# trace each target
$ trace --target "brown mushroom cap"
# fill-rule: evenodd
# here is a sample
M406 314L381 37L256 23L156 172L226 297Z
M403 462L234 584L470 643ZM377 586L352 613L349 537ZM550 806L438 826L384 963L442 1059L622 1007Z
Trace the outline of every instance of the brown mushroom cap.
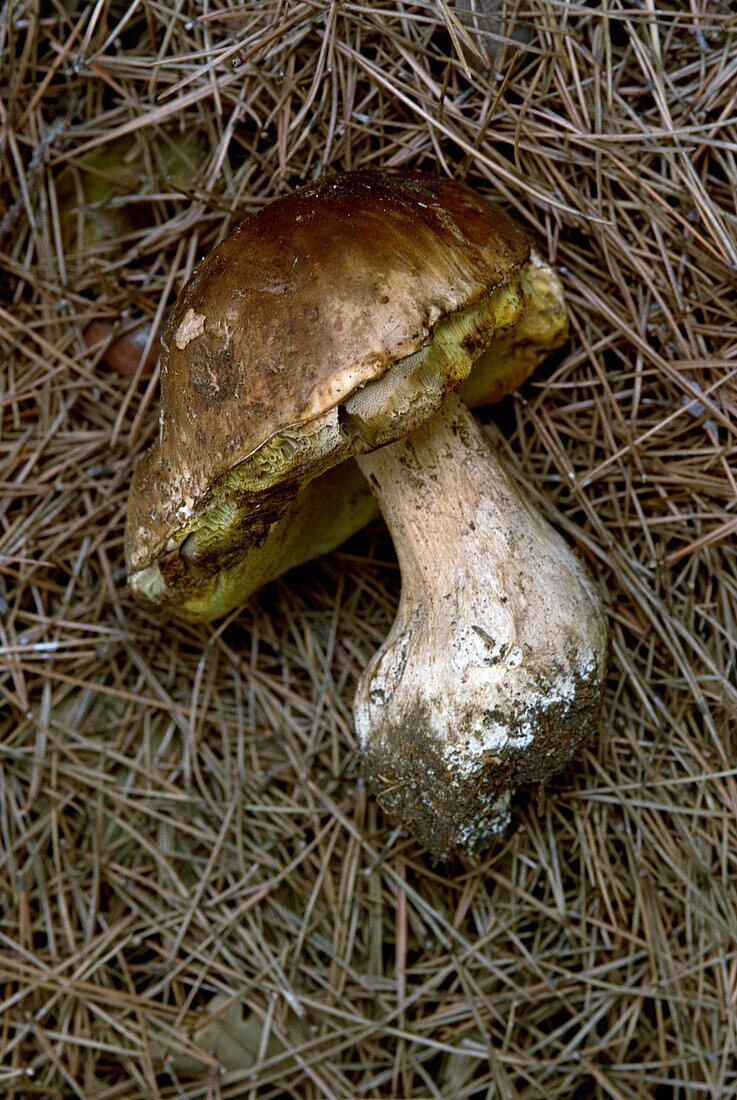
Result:
M531 254L526 234L506 215L464 185L420 174L359 171L327 179L273 202L237 227L198 267L174 307L162 340L160 437L138 465L130 492L125 555L134 592L200 618L228 610L220 600L210 601L214 579L241 554L260 544L305 483L345 458L387 443L413 429L437 408L448 390L462 381L495 332L515 324L522 307L518 276Z

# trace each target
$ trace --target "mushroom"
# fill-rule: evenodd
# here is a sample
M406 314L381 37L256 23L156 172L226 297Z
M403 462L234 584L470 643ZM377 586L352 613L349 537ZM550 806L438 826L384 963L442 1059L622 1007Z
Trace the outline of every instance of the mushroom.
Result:
M175 305L162 341L160 437L138 465L131 490L126 536L129 581L135 594L198 620L224 614L285 568L341 541L372 509L358 466L375 494L395 541L403 585L397 620L358 684L354 717L367 777L384 807L401 818L433 853L479 848L507 824L510 791L520 782L543 781L566 763L597 726L609 642L600 594L576 555L531 506L453 389L465 384L476 399L512 389L564 335L565 321L558 281L511 218L461 184L416 173L361 171L334 177L275 201L237 227L198 267Z

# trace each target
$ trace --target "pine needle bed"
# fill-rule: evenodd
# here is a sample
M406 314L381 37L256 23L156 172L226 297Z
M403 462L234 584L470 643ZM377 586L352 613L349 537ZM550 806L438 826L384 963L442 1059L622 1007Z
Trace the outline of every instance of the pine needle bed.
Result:
M11 1100L30 1098L368 1097L519 1098L737 1097L737 13L725 2L578 5L557 0L508 3L488 23L447 2L256 0L240 4L11 2L0 13L0 346L0 1087ZM214 628L154 618L126 590L121 540L132 465L157 432L157 374L143 365L129 376L104 361L108 339L146 321L154 334L196 261L249 210L328 171L367 166L412 167L465 178L523 221L564 275L573 337L513 398L482 414L543 512L580 550L606 589L615 646L600 740L543 791L519 792L509 834L482 859L435 864L384 815L358 782L350 703L357 676L390 627L400 592L391 539L377 521L332 555L288 573Z

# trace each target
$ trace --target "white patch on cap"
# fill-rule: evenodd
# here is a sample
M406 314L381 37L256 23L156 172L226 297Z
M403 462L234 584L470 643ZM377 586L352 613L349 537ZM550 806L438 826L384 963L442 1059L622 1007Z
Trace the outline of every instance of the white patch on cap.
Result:
M174 336L175 344L179 350L184 350L190 342L203 334L206 319L204 314L197 314L191 307L187 311Z

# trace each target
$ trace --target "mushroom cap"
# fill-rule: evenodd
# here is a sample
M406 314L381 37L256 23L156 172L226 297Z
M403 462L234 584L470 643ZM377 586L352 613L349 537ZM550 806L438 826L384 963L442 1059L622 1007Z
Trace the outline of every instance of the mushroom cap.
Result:
M185 613L197 605L192 617L205 618L217 575L232 568L236 557L261 544L305 483L345 458L399 438L433 413L449 390L463 380L496 331L513 326L521 311L518 274L531 256L527 235L506 214L462 184L413 172L398 174L367 170L332 177L270 203L231 232L199 265L175 304L162 339L160 435L136 468L129 499L126 554L130 583L135 593ZM212 614L228 610L214 598ZM421 353L433 347L430 366ZM437 340L448 324L452 336Z

